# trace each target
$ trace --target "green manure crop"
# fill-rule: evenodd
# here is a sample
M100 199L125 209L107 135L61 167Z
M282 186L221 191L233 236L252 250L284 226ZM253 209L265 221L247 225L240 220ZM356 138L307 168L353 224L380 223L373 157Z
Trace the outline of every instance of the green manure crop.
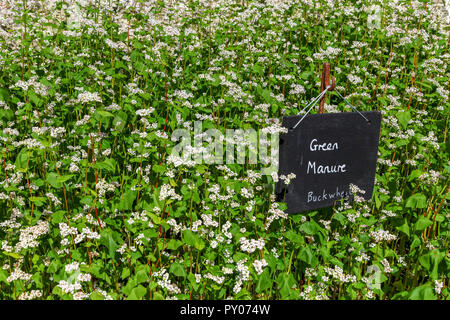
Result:
M24 299L386 299L449 299L449 175L450 171L448 130L449 110L449 17L440 1L353 1L293 0L281 1L201 0L147 1L104 0L98 1L10 0L0 3L0 298L5 300ZM280 133L282 116L295 115L319 92L322 63L329 62L340 93L361 111L381 110L382 120L374 195L370 201L346 203L342 201L329 208L289 215L284 214L285 204L275 201L274 184L278 179L289 180L296 178L261 174L262 164L249 163L215 164L176 161L170 156L177 143L170 137L179 127L193 131L195 121L202 121L204 130L253 129ZM344 102L335 95L327 94L325 112L349 112Z

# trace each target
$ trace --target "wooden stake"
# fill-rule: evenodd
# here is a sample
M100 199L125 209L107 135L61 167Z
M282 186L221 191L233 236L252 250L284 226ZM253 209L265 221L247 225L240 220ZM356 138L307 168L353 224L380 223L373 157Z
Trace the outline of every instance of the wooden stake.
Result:
M322 71L321 88L321 92L323 92L330 83L330 71L331 68L330 63L327 62L323 64ZM323 114L324 112L324 105L326 97L326 93L321 99L319 105L319 114ZM336 82L334 77L331 77L332 79L332 84L328 91L332 91L334 90L336 86Z

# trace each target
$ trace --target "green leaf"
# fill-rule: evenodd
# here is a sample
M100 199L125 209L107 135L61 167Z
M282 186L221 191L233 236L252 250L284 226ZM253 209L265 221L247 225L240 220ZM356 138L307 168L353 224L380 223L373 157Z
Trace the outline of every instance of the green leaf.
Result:
M423 174L423 171L416 169L414 170L410 173L408 177L408 181L411 181L417 178Z
M260 293L264 291L273 287L273 281L270 276L269 270L267 269L265 269L259 276L258 280L257 281L256 289L255 289L257 293Z
M101 235L100 242L106 246L109 250L109 257L112 259L114 259L116 250L119 246L118 245L115 241L113 237L112 230L108 229L104 229L101 233Z
M3 255L4 254L11 257L15 259L19 259L20 257L20 255L16 253L3 251Z
M300 230L304 232L309 235L315 235L318 231L319 230L317 225L315 222L311 221L307 221L300 226L299 230Z
M59 176L57 173L53 172L49 172L48 174L47 172L46 178L48 183L55 188L61 188L63 187L62 183L58 180Z
M198 236L195 234L190 230L183 230L183 240L187 245L194 246L195 244L198 240Z
M197 283L195 276L193 273L189 273L188 278L188 279L192 285L194 290L198 290L199 286L200 288L200 283Z
M378 209L381 207L381 200L379 198L378 194L375 194L374 197L377 210Z
M410 250L412 250L417 247L420 246L421 242L421 239L415 235L413 235L413 240L410 246Z
M108 158L104 160L104 161L96 163L94 167L98 169L102 169L115 173L116 164L115 160L111 158Z
M292 293L293 289L296 285L296 282L292 274L281 273L278 277L277 280L277 284L281 294L282 299L287 299Z
M104 300L105 298L102 294L97 291L93 291L95 292L92 292L90 296L90 300Z
M421 286L420 286L413 289L410 294L408 298L410 300L436 300L437 298L435 294L434 293L434 288L432 288L430 284L426 284Z
M298 258L302 261L303 261L313 268L318 264L318 260L315 256L310 247L304 247L299 250Z
M133 278L127 278L129 279L126 285L122 288L122 292L127 295L130 295L133 288L138 284L136 280Z
M170 239L167 245L167 249L173 250L177 250L181 245L183 245L182 241L175 239Z
M30 197L29 200L33 202L36 206L41 206L45 204L43 203L47 200L46 199L45 197Z
M7 279L9 276L6 270L0 269L0 282L8 283L7 280Z
M439 264L444 258L445 257L445 253L443 252L439 252L439 251L435 249L426 254L419 257L419 262L428 272L430 276L433 280L438 280L439 278L438 270Z
M406 202L406 207L415 209L416 208L426 208L427 206L427 200L425 195L421 193L416 193L408 198Z
M132 289L130 294L127 298L127 300L140 300L146 295L147 291L148 290L141 285L138 285L138 286Z
M100 116L105 117L113 117L115 116L111 113L107 111L101 110L97 110L97 112Z
M187 244L194 247L199 250L203 250L203 249L205 246L205 244L203 240L196 234L190 230L184 230L183 233L183 241Z
M160 293L158 292L154 292L153 295L153 300L165 300L164 296Z
M408 125L409 120L411 119L411 115L410 112L398 112L396 115L397 118L400 124L402 125L403 129L406 129Z
M152 170L156 172L156 173L160 173L164 172L165 168L163 165L158 165L154 164L152 167Z
M162 219L153 213L151 212L147 212L148 216L149 215L153 222L154 223L157 225L160 225L162 221Z
M176 262L172 264L169 270L169 272L173 273L175 276L182 277L186 277L186 272L182 265L179 263Z
M294 232L290 230L285 233L286 238L295 243L300 244L304 244L305 241L304 240L303 236L299 235L299 234Z
M131 273L129 268L124 268L122 269L121 278L122 280L129 277Z
M22 148L18 155L17 155L15 163L16 168L20 168L23 169L27 168L28 156L28 149L24 147L25 148Z
M58 224L62 221L66 214L66 212L61 210L59 210L57 211L51 215L51 219L53 223Z
M404 233L409 237L410 235L410 229L406 218L404 218L403 221L402 225L396 227L396 229Z
M133 203L137 196L137 191L129 190L126 191L126 192L122 197L120 201L120 208L118 209L125 210L132 210L132 207Z
M199 241L195 243L195 248L199 250L200 251L204 249L205 248L205 244L203 240L199 239Z
M422 231L428 227L432 224L432 221L429 219L423 216L420 216L417 222L416 222L414 227L415 231Z
M61 176L57 178L57 182L61 182L62 183L68 180L74 176L75 175L63 175L65 176Z
M136 272L136 277L137 283L141 283L146 282L149 278L149 273L144 269L142 269Z

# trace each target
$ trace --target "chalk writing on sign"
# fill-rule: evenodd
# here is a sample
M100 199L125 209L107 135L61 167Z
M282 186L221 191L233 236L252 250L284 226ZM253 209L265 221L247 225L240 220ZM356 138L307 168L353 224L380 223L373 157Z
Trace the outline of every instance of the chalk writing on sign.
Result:
M276 186L278 201L285 201L287 205L286 213L293 213L330 206L337 200L344 198L351 200L355 198L349 187L351 183L366 192L361 195L366 201L371 198L374 184L381 118L381 112L362 112L371 122L366 122L359 114L350 112L328 114L308 115L296 129L290 130L280 138L279 167L279 175L295 173L296 177L289 185L285 185L283 181L279 181ZM283 117L283 127L292 128L297 122L300 116Z

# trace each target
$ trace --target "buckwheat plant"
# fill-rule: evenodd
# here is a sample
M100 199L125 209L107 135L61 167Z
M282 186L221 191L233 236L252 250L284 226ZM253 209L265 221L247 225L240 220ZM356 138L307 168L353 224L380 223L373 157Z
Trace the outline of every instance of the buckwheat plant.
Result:
M449 115L449 19L441 1L356 1L290 0L283 1L191 0L144 1L112 0L5 0L0 3L0 299L437 299L449 299L449 176L450 170L448 129ZM333 207L286 216L286 204L277 202L273 184L280 179L288 184L296 175L281 176L261 172L267 163L256 163L245 156L243 163L213 163L201 161L210 141L203 140L206 129L217 129L225 138L227 129L249 129L267 133L263 145L281 130L282 117L296 114L320 92L321 65L330 61L339 92L361 110L381 110L382 121L374 192L371 201L337 201ZM187 150L191 157L172 157L175 130L187 129L191 140L201 139ZM325 112L350 112L343 101L329 92L325 102ZM202 121L203 131L195 132L195 122ZM366 192L358 186L352 186L357 195Z

